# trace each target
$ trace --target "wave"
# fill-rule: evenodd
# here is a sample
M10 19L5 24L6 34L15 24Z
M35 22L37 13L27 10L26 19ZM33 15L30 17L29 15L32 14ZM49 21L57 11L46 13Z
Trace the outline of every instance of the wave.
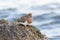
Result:
M7 8L9 9L4 9L0 10L0 19L5 19L11 21L13 21L19 18L24 15L26 15L24 13L20 13L19 11L19 14L16 8Z

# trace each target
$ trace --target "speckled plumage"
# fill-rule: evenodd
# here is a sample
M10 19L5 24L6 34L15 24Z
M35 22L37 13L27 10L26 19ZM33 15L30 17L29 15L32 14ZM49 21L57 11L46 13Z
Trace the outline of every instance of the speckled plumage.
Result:
M32 14L30 13L26 15L21 17L20 20L17 21L23 24L25 23L26 24L31 24L33 21Z

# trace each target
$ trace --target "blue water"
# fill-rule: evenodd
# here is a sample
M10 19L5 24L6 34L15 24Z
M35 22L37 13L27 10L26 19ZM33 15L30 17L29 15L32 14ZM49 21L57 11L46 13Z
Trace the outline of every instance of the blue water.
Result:
M36 28L40 29L40 31L44 34L46 34L49 38L51 40L60 40L60 11L59 13L60 9L60 4L47 4L49 5L39 6L32 6L30 10L32 11L32 13L34 20L32 24L36 26ZM0 10L0 19L5 19L11 21L11 22L14 21L24 15L26 14L24 12L22 13L18 11L16 10L18 9L10 8L6 8L8 9L4 9ZM52 5L54 6L56 7L52 7ZM42 11L41 13L39 12ZM57 12L57 10L58 10L58 11ZM34 13L34 11L35 11L35 12Z

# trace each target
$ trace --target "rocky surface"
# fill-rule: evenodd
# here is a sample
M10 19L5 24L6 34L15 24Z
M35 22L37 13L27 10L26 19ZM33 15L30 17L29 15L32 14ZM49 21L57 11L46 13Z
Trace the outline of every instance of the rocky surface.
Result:
M32 25L28 25L24 26L23 24L18 24L15 22L13 22L11 23L6 20L0 20L0 40L47 40L47 37L46 37L37 29Z

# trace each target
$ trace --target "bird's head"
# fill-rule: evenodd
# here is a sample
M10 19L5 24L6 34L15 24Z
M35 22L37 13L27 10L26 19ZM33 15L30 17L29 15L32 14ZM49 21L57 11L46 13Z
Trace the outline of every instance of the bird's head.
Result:
M31 17L32 17L32 13L29 13L28 16Z

